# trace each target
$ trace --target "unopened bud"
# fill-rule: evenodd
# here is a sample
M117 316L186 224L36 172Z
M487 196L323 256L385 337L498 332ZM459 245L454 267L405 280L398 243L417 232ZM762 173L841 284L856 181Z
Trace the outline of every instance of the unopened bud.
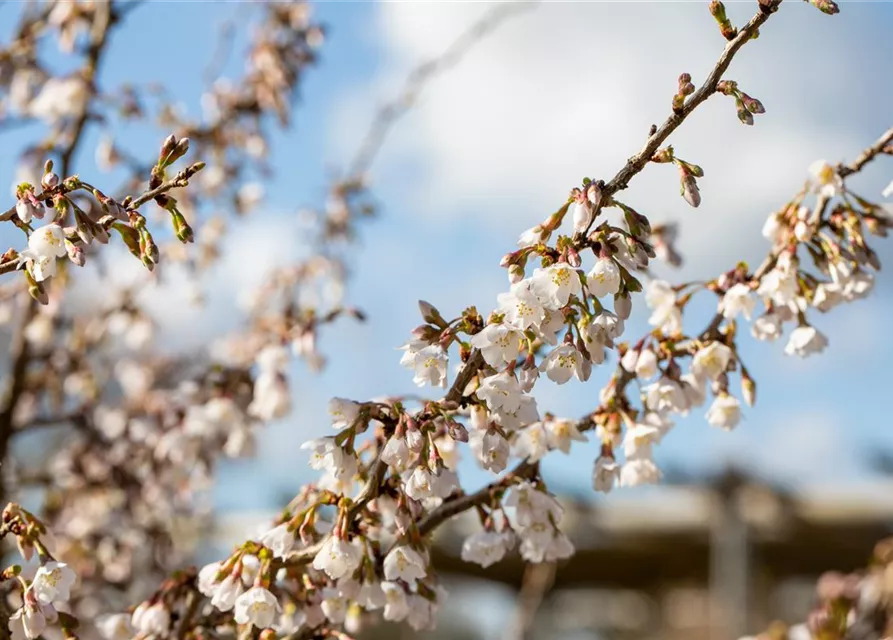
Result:
M508 270L510 284L515 284L519 282L525 278L525 272L522 266L516 264L512 264Z
M56 187L60 181L59 176L51 172L46 172L41 181L42 187L50 189Z
M164 140L159 154L159 163L163 163L174 150L177 144L177 140L175 136L171 134Z
M184 215L175 209L171 212L172 216L172 220L176 237L183 243L190 243L194 241L194 234L192 228L187 222Z
M78 266L83 267L85 263L86 259L84 250L67 239L64 241L69 260Z
M753 407L755 403L756 395L756 383L746 372L742 372L741 385L743 398L748 406Z
M576 268L581 265L581 259L578 252L572 247L567 248L567 261L572 267Z
M743 124L748 125L753 125L753 121L754 122L752 113L745 107L743 103L739 101L738 104L737 114L738 118Z
M743 94L741 99L748 111L754 114L761 114L765 113L765 108L759 100L745 94Z
M684 198L692 207L697 208L701 202L701 198L696 180L692 174L686 171L681 171L681 193Z
M623 292L615 295L614 302L614 313L621 319L625 320L629 318L632 310L632 303L631 298L627 293Z
M467 429L460 423L454 421L449 424L448 431L449 436L455 441L460 442L468 442L469 436Z
M423 318L427 323L438 326L446 329L447 323L443 318L438 309L428 302L423 300L419 300L418 304L420 312Z
M832 0L808 0L810 3L824 13L829 15L833 15L839 13L839 6Z
M48 296L44 288L41 283L35 282L33 280L28 289L29 295L35 300L42 305L48 305Z

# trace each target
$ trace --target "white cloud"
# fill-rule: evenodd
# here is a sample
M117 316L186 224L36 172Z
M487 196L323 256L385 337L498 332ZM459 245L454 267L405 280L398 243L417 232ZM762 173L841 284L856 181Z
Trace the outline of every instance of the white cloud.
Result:
M504 24L455 68L433 81L388 145L378 171L379 183L399 182L401 197L445 227L474 220L481 232L494 234L507 246L514 234L545 216L584 175L610 178L628 157L643 146L649 125L665 119L678 74L687 70L698 84L724 44L703 3L595 3L547 3ZM704 166L703 207L692 211L679 196L676 172L668 166L651 166L622 198L656 220L671 218L684 220L682 247L697 272L728 267L728 252L755 257L764 250L758 227L769 211L786 201L799 187L809 163L817 157L839 158L864 146L874 133L869 116L881 107L848 99L835 78L890 94L877 70L861 63L870 49L873 59L886 55L857 35L872 33L872 7L847 6L843 15L830 18L808 6L783 7L764 28L759 41L745 48L726 75L764 103L768 111L750 128L738 123L732 99L716 95L671 138L679 156ZM367 123L369 107L394 94L407 70L436 55L490 6L479 3L379 3L375 22L386 62L367 85L348 92L332 122L334 145L342 155L352 149ZM733 4L728 9L738 25L750 16L754 6Z

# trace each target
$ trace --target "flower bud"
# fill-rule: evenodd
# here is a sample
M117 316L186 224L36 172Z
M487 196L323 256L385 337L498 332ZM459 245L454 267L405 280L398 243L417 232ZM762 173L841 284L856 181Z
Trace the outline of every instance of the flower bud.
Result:
M748 406L753 407L755 403L756 395L756 382L748 375L746 371L742 371L741 384L743 398Z
M64 241L69 260L78 266L83 267L85 263L86 259L84 250L67 239Z
M449 423L448 432L449 436L454 440L458 442L468 442L469 436L467 429L460 423L453 421Z
M581 198L573 204L573 229L575 233L584 233L589 227L593 220L593 206L588 200Z
M681 194L689 205L697 209L701 202L701 198L696 180L692 174L685 170L680 165L681 183Z
M747 109L741 101L738 101L737 115L739 119L743 124L748 125L753 125L753 121L754 122L752 113Z
M814 6L824 13L829 15L833 15L839 13L839 6L832 0L808 0L810 4Z
M51 172L46 172L41 181L42 187L50 189L55 188L60 182L59 176Z
M625 320L629 318L632 310L632 303L631 298L628 293L624 292L615 295L614 300L614 312L620 319Z
M512 264L508 270L510 283L514 284L519 282L524 279L525 273L524 269L520 265Z
M443 318L438 309L428 302L423 300L419 300L418 305L423 318L427 323L438 326L446 329L447 323Z

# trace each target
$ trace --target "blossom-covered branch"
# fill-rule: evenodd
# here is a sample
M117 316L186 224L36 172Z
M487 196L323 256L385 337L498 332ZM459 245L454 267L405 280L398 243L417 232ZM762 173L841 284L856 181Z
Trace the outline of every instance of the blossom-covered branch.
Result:
M551 217L521 235L518 248L501 261L509 271L510 288L486 317L471 306L449 321L429 302L419 303L424 324L415 329L400 361L413 371L416 385L447 388L442 400L383 399L364 403L336 397L329 406L336 435L306 442L313 468L324 472L320 481L303 487L266 534L239 545L231 555L163 586L118 623L141 634L167 636L172 620L198 591L209 600L190 620L196 630L233 624L246 634L254 627L272 636L323 637L357 629L369 612L381 609L385 620L405 620L416 629L430 626L443 591L427 554L432 531L462 511L476 511L482 528L463 544L462 558L486 566L498 561L516 544L527 562L554 562L572 555L574 547L560 529L562 510L539 471L539 460L556 450L566 453L592 430L600 446L592 477L596 491L659 482L661 474L653 458L654 447L671 431L673 415L684 415L714 396L706 417L710 425L731 430L740 421L740 402L730 390L730 378L738 375L744 400L752 405L757 387L738 350L740 315L750 321L760 298L766 312L753 320L751 332L758 339L777 339L787 323L794 324L785 352L802 357L822 350L827 340L808 323L808 314L865 296L872 286L877 257L867 243L868 233L885 236L892 220L882 207L850 191L836 167L820 161L804 189L770 217L763 231L774 245L765 263L754 271L742 262L713 280L673 286L657 279L642 283L655 252L648 218L614 197L649 163L674 164L679 171L682 195L695 207L701 202L696 183L705 171L660 145L712 92L735 98L739 120L750 125L763 106L723 76L733 57L780 4L761 1L757 15L738 31L723 17L720 31L729 42L703 87L696 91L689 75L681 75L670 118L610 182L586 179ZM531 392L543 376L560 385L575 377L584 382L614 351L620 366L600 395L600 404L580 421L541 414ZM520 463L477 492L464 492L454 468L463 442L483 469L502 474L513 457ZM654 331L634 343L620 342L635 294L644 289ZM685 332L683 314L694 295L715 295L718 313L702 333ZM457 351L462 367L448 386L450 349ZM883 140L860 157L856 171L887 147ZM628 388L631 380L643 381L641 397L629 397ZM566 217L572 218L571 235L559 234ZM589 251L593 265L587 272L581 268ZM820 2L825 13L836 12L833 3ZM711 13L720 15L721 4L711 3Z

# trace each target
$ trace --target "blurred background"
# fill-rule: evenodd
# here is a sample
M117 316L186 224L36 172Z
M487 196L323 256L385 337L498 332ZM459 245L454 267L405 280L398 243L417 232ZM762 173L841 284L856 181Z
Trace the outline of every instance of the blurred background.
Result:
M741 356L758 383L758 402L732 434L711 429L698 412L681 421L655 454L666 484L596 497L588 487L597 444L577 446L568 457L556 452L543 462L550 489L565 498L570 535L579 552L567 565L528 570L514 557L484 571L457 560L467 523L453 522L439 537L434 561L452 576L440 631L424 634L382 626L371 638L730 638L760 629L771 619L797 620L808 608L816 575L825 570L860 567L893 523L893 434L888 423L893 279L882 273L872 298L836 309L816 323L832 342L824 355L803 361L783 356L781 343L746 342ZM498 259L514 247L517 235L553 211L583 176L609 178L645 141L649 126L667 117L678 74L688 71L699 85L724 44L703 2L547 2L528 6L483 40L454 68L436 78L390 136L370 177L379 216L364 227L350 260L349 300L369 315L365 324L344 323L322 335L320 349L329 359L321 374L297 365L291 375L294 413L265 430L254 458L224 464L214 490L216 529L207 557L254 533L313 475L299 444L330 430L325 404L332 395L360 399L415 391L396 349L419 322L416 301L423 297L449 316L474 303L484 313L508 285ZM804 3L787 3L726 74L767 107L752 128L738 123L732 100L714 96L670 139L679 156L704 167L701 208L691 209L679 196L675 170L650 166L625 194L625 201L655 222L679 222L683 268L657 267L670 280L709 279L742 259L757 263L768 249L759 231L767 215L798 192L814 159L850 160L893 123L892 4L843 1L841 14L829 18ZM141 291L173 351L189 349L233 328L241 300L269 268L286 260L301 231L297 211L325 197L327 182L355 152L379 105L398 94L409 71L439 54L490 7L486 2L320 2L313 9L329 31L318 65L305 79L294 128L278 138L269 158L276 174L263 180L265 223L239 219L231 239L239 242L240 260L224 261L205 277L206 303L192 306L192 290L174 285ZM241 3L146 3L116 37L127 41L123 55L107 60L101 81L113 84L132 78L163 80L188 112L201 110L202 67L181 64L184 46L210 52L220 29L238 19ZM593 406L613 366L609 363L586 384L541 385L536 396L541 409L575 417ZM893 161L880 157L849 185L874 201L893 176ZM467 458L458 471L468 489L487 483L489 475ZM27 127L0 133L3 148L20 148L33 136ZM703 326L714 309L706 297L688 313L689 326ZM756 2L729 2L732 23L741 24L753 14ZM235 31L232 55L222 72L238 73L245 34ZM648 331L641 301L626 334L632 339ZM16 168L9 155L0 153L0 182L13 183ZM131 131L130 143L155 148L154 132ZM99 171L88 151L76 163L82 174ZM113 275L126 280L140 266L123 260ZM878 243L882 259L893 257L893 246ZM14 7L1 3L0 22ZM98 145L96 131L84 149Z

